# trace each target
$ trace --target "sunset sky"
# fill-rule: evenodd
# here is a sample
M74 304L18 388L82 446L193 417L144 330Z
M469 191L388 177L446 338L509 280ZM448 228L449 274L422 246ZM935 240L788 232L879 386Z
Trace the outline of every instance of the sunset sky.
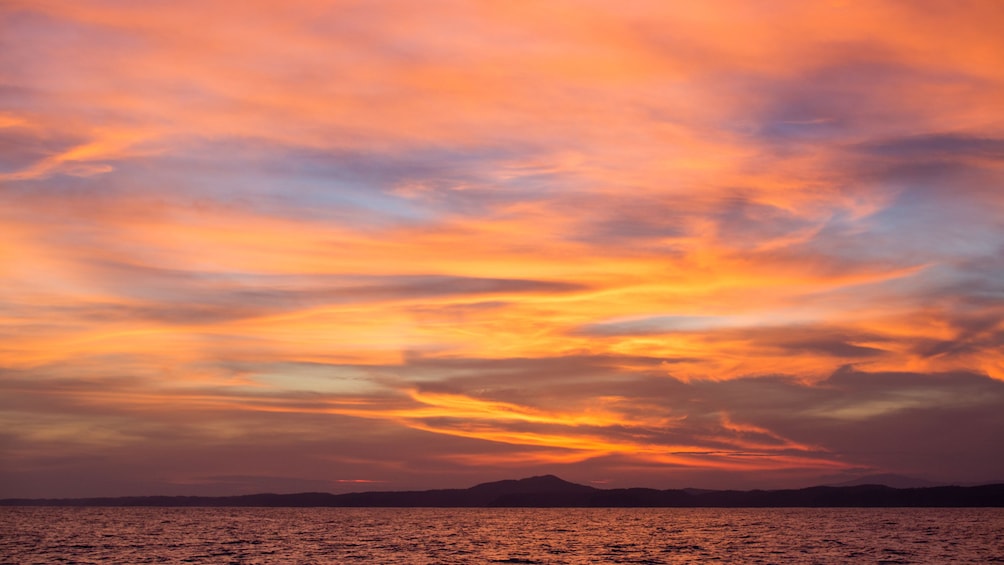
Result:
M988 1L439 1L12 0L0 7L0 497L28 497L425 489L550 473L593 486L770 488L839 482L879 472L966 484L1004 480L1004 2Z

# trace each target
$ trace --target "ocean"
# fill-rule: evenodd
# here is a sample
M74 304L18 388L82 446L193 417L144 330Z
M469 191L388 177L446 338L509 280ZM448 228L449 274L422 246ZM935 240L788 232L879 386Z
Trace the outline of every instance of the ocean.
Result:
M479 564L483 563L552 564L797 563L1004 563L1004 509L856 508L687 509L369 508L128 508L0 507L0 563L18 564L51 563L201 563L256 564L274 563Z

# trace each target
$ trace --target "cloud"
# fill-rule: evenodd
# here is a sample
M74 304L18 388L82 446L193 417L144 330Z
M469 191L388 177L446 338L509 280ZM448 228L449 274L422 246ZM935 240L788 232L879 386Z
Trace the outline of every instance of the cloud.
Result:
M4 472L35 489L51 488L59 469L82 471L85 477L111 465L123 465L110 476L143 466L136 453L163 465L149 480L171 490L223 488L206 483L205 473L239 475L248 464L262 471L256 480L224 488L228 492L244 492L281 468L273 454L280 452L302 463L301 472L282 484L297 484L350 474L398 486L435 472L461 478L483 465L565 466L590 464L593 473L613 472L623 465L661 465L666 474L659 485L671 486L697 468L725 479L704 486L730 486L771 469L808 477L864 469L886 469L936 478L991 480L1003 463L980 449L1002 426L996 407L1004 398L1001 383L978 374L865 373L845 367L814 386L781 377L683 383L660 374L655 367L638 374L616 369L623 361L542 359L535 371L515 372L512 360L468 362L440 366L454 392L369 393L351 398L342 393L270 392L259 387L193 388L158 391L137 380L105 380L101 383L4 378L4 389L25 398L45 399L45 404L22 404L22 411L48 405L54 412L8 436L7 443L19 459L8 461ZM186 454L206 461L197 474L170 459ZM334 426L342 433L320 439L315 431ZM58 444L66 457L55 461L48 456ZM512 389L484 372L511 378ZM950 456L962 467L951 468L943 460ZM575 378L589 367L593 378ZM518 383L525 396L512 396Z
M883 140L876 140L861 144L857 148L868 155L899 159L950 160L979 159L996 160L1004 157L1004 139L983 137L974 135L948 132L935 133Z

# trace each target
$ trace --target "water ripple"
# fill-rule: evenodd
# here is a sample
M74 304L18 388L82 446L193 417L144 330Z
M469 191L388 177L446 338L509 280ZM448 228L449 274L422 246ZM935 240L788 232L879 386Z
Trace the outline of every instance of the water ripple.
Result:
M507 564L582 565L598 563L671 564L716 561L735 563L830 563L863 562L894 564L913 563L1004 563L1004 509L457 509L329 508L297 509L267 508L67 508L0 507L0 564L45 563L228 563L246 565L273 563L383 563L394 565L493 563Z

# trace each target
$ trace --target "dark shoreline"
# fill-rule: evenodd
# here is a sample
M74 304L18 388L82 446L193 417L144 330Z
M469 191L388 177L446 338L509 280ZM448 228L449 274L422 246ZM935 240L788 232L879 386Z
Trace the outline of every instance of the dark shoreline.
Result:
M144 496L44 499L1 499L0 506L127 507L459 507L484 508L518 507L633 508L655 507L672 508L872 507L1004 507L1004 484L973 486L942 486L915 488L894 488L882 485L836 486L819 486L800 489L739 491L681 489L661 490L642 488L602 489L566 482L552 475L482 484L466 489L384 492L379 491L341 494L320 493L270 494L210 497L206 496Z

